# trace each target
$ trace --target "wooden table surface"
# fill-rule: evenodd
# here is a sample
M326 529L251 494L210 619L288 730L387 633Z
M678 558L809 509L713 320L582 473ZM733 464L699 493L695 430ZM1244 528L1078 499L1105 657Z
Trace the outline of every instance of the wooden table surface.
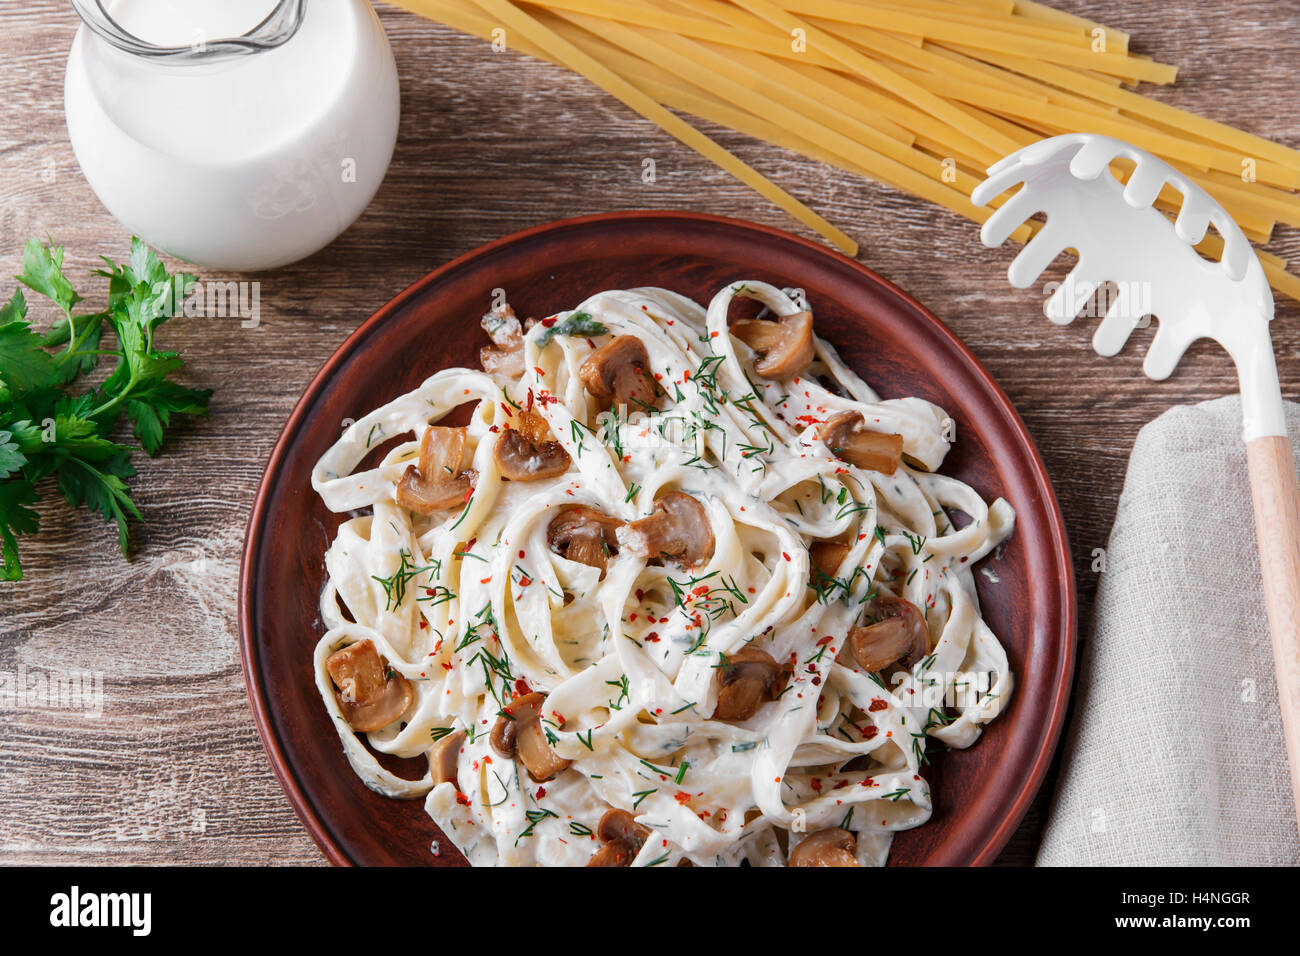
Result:
M261 276L261 328L243 329L238 319L176 319L166 328L166 343L186 356L189 383L215 389L211 419L177 427L162 458L145 462L132 488L146 520L133 529L134 560L122 560L109 526L46 495L40 538L22 541L26 581L0 585L0 667L103 671L103 716L62 711L8 711L0 724L0 863L322 863L272 775L249 713L236 645L236 582L245 521L267 456L295 400L329 354L375 309L432 268L486 241L552 219L616 209L685 208L738 217L801 232L783 213L574 74L508 52L492 56L481 42L381 4L402 80L402 118L395 160L372 207L339 241L305 262ZM1106 361L1087 348L1091 322L1056 330L1041 317L1038 296L1012 291L1004 278L1010 252L983 250L973 226L933 206L731 132L708 128L722 143L862 241L861 261L917 296L966 342L1011 397L1043 453L1064 513L1076 561L1082 640L1087 640L1097 579L1090 566L1092 550L1105 545L1136 431L1171 405L1216 397L1236 389L1229 359L1204 342L1193 348L1172 380L1158 387L1140 376L1140 349ZM63 65L77 22L66 0L29 0L0 7L0 276L18 272L24 239L48 234L66 247L70 275L84 287L100 253L124 258L130 237L102 207L81 175L69 144L62 111ZM1300 61L1300 3L1053 0L1056 4L1133 33L1135 50L1181 66L1180 82L1154 96L1300 147L1300 107L1290 66ZM1280 300L1274 332L1284 393L1300 395L1300 328L1296 304ZM1045 790L1000 861L1031 863L1046 809ZM1271 249L1300 260L1296 231L1286 229ZM656 160L657 183L641 181L646 157Z

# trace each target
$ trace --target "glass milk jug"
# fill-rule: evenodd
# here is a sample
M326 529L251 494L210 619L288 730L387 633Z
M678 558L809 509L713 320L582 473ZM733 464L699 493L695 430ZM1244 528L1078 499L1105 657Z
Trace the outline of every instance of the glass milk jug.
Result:
M83 21L66 64L65 111L72 145L85 176L104 205L130 231L176 257L211 268L234 271L268 270L306 257L335 239L364 211L380 185L393 153L399 118L399 88L394 60L381 24L367 0L71 0Z

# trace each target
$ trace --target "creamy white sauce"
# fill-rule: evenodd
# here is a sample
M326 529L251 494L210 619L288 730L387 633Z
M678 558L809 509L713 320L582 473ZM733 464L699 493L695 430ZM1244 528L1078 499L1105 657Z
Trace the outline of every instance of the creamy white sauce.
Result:
M465 369L447 369L351 426L315 467L312 485L334 512L373 511L344 523L326 555L328 578L320 610L329 630L315 650L317 683L353 767L370 788L394 797L419 799L449 839L476 865L584 865L598 846L591 832L609 807L626 809L653 832L633 864L784 865L787 848L821 827L842 826L855 833L860 863L883 865L893 833L926 822L931 797L920 771L929 739L967 748L1007 702L1014 681L1003 649L980 615L971 567L1013 532L1014 512L1001 498L989 506L967 485L935 473L948 449L945 412L919 398L881 400L822 342L810 373L787 383L758 378L750 350L727 332L727 309L735 295L758 300L779 315L799 310L783 292L763 283L744 281L721 291L707 309L662 288L600 293L577 307L609 331L640 337L665 396L654 418L611 421L580 385L578 367L607 337L546 336L545 322L527 334L525 376L516 382ZM625 547L611 562L607 574L551 553L546 543L547 524L563 507L584 503L628 521L647 515L663 490L683 490L704 502L716 545L711 559L692 570L652 566ZM342 718L324 662L338 648L367 637L415 687L416 700L401 722L367 737L379 752L419 757L449 728L466 730L456 784L399 778L382 769ZM478 479L466 508L425 519L396 505L395 486L426 428L466 401L476 403L467 442ZM935 650L888 688L840 651L871 590L902 596L925 611ZM574 762L558 778L540 785L488 746L488 733L519 681L548 695L543 712L557 754ZM527 483L504 482L491 457L499 432L530 393L574 463L561 478ZM719 659L752 642L779 661L796 661L787 690L741 724L713 721ZM863 471L832 456L819 439L817 426L840 410L859 410L871 428L902 435L908 461L891 476ZM844 585L821 595L809 586L809 543L848 535L855 543L838 576ZM371 446L407 434L373 470L355 471ZM939 718L941 696L971 686ZM968 514L970 523L956 531L944 510ZM849 771L843 765L865 755L870 766ZM820 385L830 379L849 399Z

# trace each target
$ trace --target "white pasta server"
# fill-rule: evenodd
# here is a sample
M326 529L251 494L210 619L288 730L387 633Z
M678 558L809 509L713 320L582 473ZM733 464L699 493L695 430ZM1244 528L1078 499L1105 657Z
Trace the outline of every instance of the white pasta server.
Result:
M1009 266L1008 275L1013 286L1027 289L1067 247L1078 252L1078 264L1046 304L1045 313L1056 324L1069 324L1101 283L1114 282L1119 290L1093 337L1093 348L1104 357L1117 354L1146 315L1155 316L1159 326L1144 362L1144 372L1154 380L1167 379L1191 342L1207 336L1226 348L1237 366L1244 414L1244 433L1281 710L1296 805L1300 812L1300 497L1269 329L1275 306L1263 268L1241 229L1210 195L1162 160L1121 141L1094 134L1069 134L1046 139L1013 153L989 168L989 176L971 195L978 207L1023 183L985 223L980 237L987 247L1000 246L1026 219L1045 213L1047 221ZM1195 251L1212 223L1224 241L1221 261L1209 261ZM1174 223L1152 204L1167 185L1182 195L1180 210ZM1113 162L1126 159L1136 164L1125 186L1109 171Z

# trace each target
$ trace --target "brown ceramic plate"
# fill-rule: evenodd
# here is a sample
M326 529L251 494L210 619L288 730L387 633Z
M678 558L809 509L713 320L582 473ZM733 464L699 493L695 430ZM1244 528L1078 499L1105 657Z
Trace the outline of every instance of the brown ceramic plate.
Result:
M519 315L543 315L569 308L600 290L657 284L706 302L724 284L744 278L804 289L817 317L817 331L885 397L916 395L938 403L958 422L959 439L942 470L972 485L987 500L1004 496L1017 511L1017 529L995 566L999 583L976 574L985 617L1006 646L1018 683L1010 706L971 750L940 755L929 770L936 805L932 821L895 839L890 863L960 865L992 862L1018 823L1046 772L1065 713L1074 653L1075 600L1069 551L1059 509L1039 455L1008 399L967 349L921 305L865 267L811 242L755 224L679 212L648 212L593 216L545 225L496 241L447 264L405 291L361 326L321 369L299 401L273 451L250 517L240 580L240 638L245 675L256 723L276 774L296 811L325 855L335 864L463 864L446 839L438 858L429 849L439 832L418 801L393 801L367 790L349 767L315 687L311 661L322 628L316 609L323 582L323 554L341 519L327 511L310 486L311 467L339 435L342 424L413 388L436 369L474 364L486 338L477 324L495 288L505 289Z

